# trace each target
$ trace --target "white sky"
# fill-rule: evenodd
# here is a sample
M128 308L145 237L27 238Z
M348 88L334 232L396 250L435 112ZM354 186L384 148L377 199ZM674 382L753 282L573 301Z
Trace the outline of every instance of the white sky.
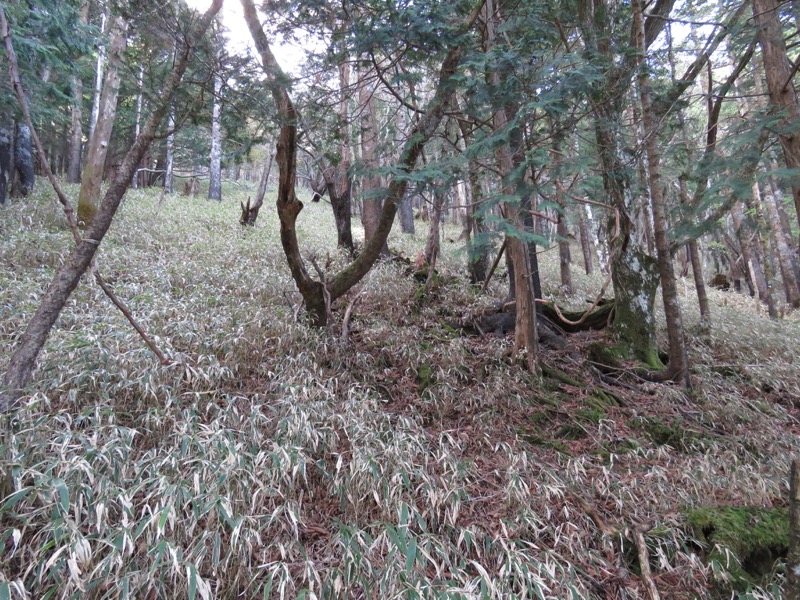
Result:
M224 0L223 7L220 13L223 25L227 31L228 42L227 47L230 54L243 54L249 49L253 56L257 55L249 30L244 20L243 9L239 0ZM271 36L268 28L264 28L273 52L284 71L291 75L299 75L300 67L304 59L303 49L292 43L286 43L281 39L276 39ZM189 6L201 12L206 11L211 4L211 0L186 0ZM263 20L263 15L259 10L259 14Z

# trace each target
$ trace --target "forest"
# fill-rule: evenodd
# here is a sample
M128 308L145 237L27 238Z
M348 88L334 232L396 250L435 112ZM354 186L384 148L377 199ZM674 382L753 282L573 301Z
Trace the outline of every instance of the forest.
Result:
M273 598L800 599L800 3L789 0L259 0L0 0L0 599L79 598Z

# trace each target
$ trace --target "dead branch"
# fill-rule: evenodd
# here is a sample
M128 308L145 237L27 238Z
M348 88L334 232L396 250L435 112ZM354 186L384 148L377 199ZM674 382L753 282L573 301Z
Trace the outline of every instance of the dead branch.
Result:
M649 555L643 533L638 529L633 529L633 535L638 551L638 555L640 566L641 578L651 600L660 600L660 595L651 574L649 562Z

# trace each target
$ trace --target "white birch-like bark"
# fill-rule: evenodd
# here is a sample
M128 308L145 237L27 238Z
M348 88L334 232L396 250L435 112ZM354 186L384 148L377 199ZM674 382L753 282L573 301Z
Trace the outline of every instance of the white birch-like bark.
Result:
M221 129L220 125L221 113L221 101L220 96L222 88L222 79L220 75L215 75L214 82L214 96L212 112L212 126L209 177L209 185L208 198L212 200L222 201L221 178L221 157L222 153L221 142Z

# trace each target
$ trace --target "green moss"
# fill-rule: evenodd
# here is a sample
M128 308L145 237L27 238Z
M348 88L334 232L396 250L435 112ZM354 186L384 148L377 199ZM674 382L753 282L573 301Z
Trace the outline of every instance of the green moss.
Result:
M757 584L762 583L765 577L771 573L777 560L785 558L788 547L789 535L788 510L781 508L702 507L686 512L687 525L694 538L701 543L705 561L715 567L721 567L729 576L718 581L719 591L727 595L732 591L742 592ZM726 550L735 555L735 560L729 557Z
M602 409L590 408L586 409L581 409L577 411L576 415L580 418L590 422L594 424L598 424L602 419L606 417L606 411Z
M417 382L421 396L427 389L431 387L434 382L434 372L432 367L427 364L422 364L417 369Z
M692 453L705 448L705 444L701 436L695 432L687 430L682 422L677 420L669 421L664 421L659 418L646 418L641 420L640 425L655 444L659 446L668 445L683 453Z
M562 425L555 434L555 437L567 440L577 440L585 438L587 435L586 429L578 423L567 423Z
M563 454L569 454L567 447L561 442L557 440L550 440L538 435L531 433L520 432L519 437L524 441L532 445L547 448L551 448Z

